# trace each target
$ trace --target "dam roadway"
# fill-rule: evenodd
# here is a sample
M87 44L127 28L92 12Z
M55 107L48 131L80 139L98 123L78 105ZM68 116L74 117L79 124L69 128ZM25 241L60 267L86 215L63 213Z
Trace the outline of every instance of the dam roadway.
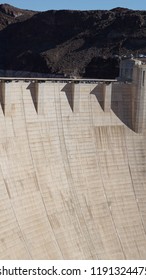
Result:
M134 130L137 119L133 106L138 110L133 95L131 84L122 84L114 80L61 79L25 78L0 78L0 259L146 259L146 130L144 124L140 132ZM145 110L141 118L145 117Z

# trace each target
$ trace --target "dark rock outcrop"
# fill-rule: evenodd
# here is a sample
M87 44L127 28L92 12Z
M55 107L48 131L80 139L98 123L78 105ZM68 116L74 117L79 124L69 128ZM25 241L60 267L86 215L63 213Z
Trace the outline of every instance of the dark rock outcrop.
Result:
M93 11L67 11L69 10L38 12L18 9L9 5L5 4L0 6L0 69L40 72L46 73L61 74L69 76L75 76L101 78L115 78L118 74L119 60L122 55L130 55L131 53L135 55L142 54L146 54L146 11L137 11L121 8L113 9L109 11L105 10Z

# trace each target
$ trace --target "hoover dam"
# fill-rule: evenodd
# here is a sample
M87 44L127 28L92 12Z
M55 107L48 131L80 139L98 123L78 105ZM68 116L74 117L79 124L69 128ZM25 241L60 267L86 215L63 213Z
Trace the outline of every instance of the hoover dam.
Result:
M138 78L136 82L125 82L114 80L46 79L0 78L0 259L69 259L81 260L102 259L146 259L146 87L143 74L143 79Z

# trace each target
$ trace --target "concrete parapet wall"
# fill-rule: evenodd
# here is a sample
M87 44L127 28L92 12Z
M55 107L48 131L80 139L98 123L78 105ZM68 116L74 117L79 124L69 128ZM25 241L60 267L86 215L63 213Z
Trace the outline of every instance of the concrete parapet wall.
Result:
M138 134L131 130L121 119L128 109L126 104L123 113L121 108L116 109L116 115L112 109L112 102L121 102L125 104L122 96L128 95L127 100L130 100L129 85L125 85L122 95L118 97L119 87L116 83L113 87L110 101L110 85L96 84L49 83L20 82L0 83L0 210L0 259L146 259L146 253L146 186L146 165L145 132Z

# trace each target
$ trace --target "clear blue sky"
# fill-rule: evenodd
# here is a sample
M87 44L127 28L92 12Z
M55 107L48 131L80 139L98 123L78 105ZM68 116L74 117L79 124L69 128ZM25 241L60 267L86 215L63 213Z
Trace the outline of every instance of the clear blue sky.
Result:
M146 10L146 0L6 0L4 1L0 1L1 5L3 3L7 3L14 6L21 8L42 11L52 9L67 9L82 10L86 10L111 9L117 7L123 7L131 9L140 10Z

